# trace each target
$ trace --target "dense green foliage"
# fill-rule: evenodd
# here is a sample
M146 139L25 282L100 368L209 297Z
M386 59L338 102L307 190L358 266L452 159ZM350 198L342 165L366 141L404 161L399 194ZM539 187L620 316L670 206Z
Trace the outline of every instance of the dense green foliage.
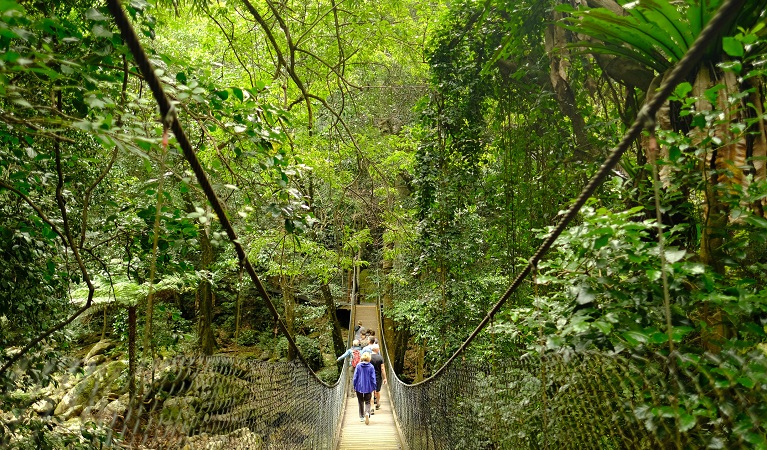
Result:
M251 261L304 358L327 381L337 376L335 357L343 343L331 305L382 300L393 358L403 380L422 379L437 370L476 327L637 114L640 105L687 50L721 2L615 1L595 10L557 1L422 3L253 2L173 2L135 0L123 2L185 130ZM154 101L105 5L73 0L50 2L0 1L0 343L0 403L3 413L18 411L12 425L1 425L0 444L16 429L31 429L30 447L43 434L38 418L20 413L35 402L22 393L53 382L61 364L49 362L107 337L118 343L114 358L123 358L135 344L139 363L181 352L237 351L246 357L268 360L295 356L268 307L241 268L227 238L172 135L168 139ZM767 141L764 124L765 1L757 1L734 18L657 119L657 136L644 135L535 272L533 280L517 291L469 350L470 359L525 351L562 354L594 350L624 355L676 355L712 376L704 397L684 401L672 419L666 410L641 410L649 426L665 421L690 431L696 422L729 414L715 396L750 396L763 381L767 272ZM726 420L738 439L763 445L763 406ZM655 180L653 139L661 146ZM65 436L47 449L69 444ZM136 324L127 319L137 309Z

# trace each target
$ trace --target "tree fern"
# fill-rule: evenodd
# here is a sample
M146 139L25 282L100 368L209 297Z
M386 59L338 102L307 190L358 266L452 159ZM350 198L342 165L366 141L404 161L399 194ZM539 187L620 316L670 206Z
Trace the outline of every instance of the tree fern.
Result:
M132 306L147 297L149 290L148 283L139 284L124 277L114 277L110 279L103 277L95 277L93 281L95 288L92 304L94 312L102 309L111 304L123 307ZM155 283L153 290L157 292L162 291L171 291L179 294L196 289L200 277L196 274L174 274L166 277ZM71 298L72 303L80 305L86 302L88 295L88 287L84 285L72 291Z

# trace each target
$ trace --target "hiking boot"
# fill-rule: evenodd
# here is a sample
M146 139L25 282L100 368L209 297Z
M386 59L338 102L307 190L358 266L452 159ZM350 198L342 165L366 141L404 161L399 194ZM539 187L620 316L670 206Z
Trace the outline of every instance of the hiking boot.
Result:
M369 425L370 418L370 414L369 413L365 416L364 420L367 426L368 425Z

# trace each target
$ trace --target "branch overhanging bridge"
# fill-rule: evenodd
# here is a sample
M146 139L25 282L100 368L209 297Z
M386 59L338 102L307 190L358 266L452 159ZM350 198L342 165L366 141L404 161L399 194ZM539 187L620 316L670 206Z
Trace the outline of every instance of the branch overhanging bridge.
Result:
M178 449L334 449L338 448L467 449L564 449L753 448L765 441L765 425L756 420L767 406L767 385L749 378L748 373L767 373L767 362L763 354L719 354L693 360L673 351L627 355L593 350L567 353L549 353L543 344L533 348L520 344L516 355L480 360L468 358L465 351L530 273L645 127L649 127L660 106L695 63L717 27L742 1L726 1L690 50L640 112L638 119L504 294L460 347L429 379L408 385L395 376L385 339L381 340L388 381L383 390L382 407L367 425L358 421L355 398L351 396L349 363L347 359L335 384L324 383L311 371L253 269L185 134L118 1L108 0L109 7L159 105L164 122L171 129L236 250L240 260L298 357L291 362L263 362L228 356L178 356L137 370L137 381L130 394L117 396L103 389L126 369L120 360L103 366L74 385L67 396L87 398L86 403L62 400L48 428L57 427L59 435L74 442L91 442L97 448ZM354 305L350 325L362 319L384 337L380 305ZM3 430L13 430L13 417L5 414ZM13 431L3 438L6 443L14 443ZM29 376L11 371L11 377ZM63 422L55 416L76 419ZM706 403L717 398L715 407Z

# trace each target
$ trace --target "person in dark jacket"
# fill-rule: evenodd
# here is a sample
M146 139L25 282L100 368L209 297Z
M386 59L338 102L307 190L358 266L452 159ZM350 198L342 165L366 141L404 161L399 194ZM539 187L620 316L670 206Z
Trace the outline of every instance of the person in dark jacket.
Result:
M376 389L374 393L374 397L375 409L371 411L371 416L378 409L380 409L380 393L382 386L382 384L387 382L386 374L384 366L384 361L382 355L380 355L380 348L376 346L372 348L371 364L374 366L376 378Z
M374 367L370 362L371 358L371 354L366 352L361 355L360 362L354 372L353 381L353 385L356 392L359 407L360 421L369 424L371 407L371 397L376 388L376 376Z

